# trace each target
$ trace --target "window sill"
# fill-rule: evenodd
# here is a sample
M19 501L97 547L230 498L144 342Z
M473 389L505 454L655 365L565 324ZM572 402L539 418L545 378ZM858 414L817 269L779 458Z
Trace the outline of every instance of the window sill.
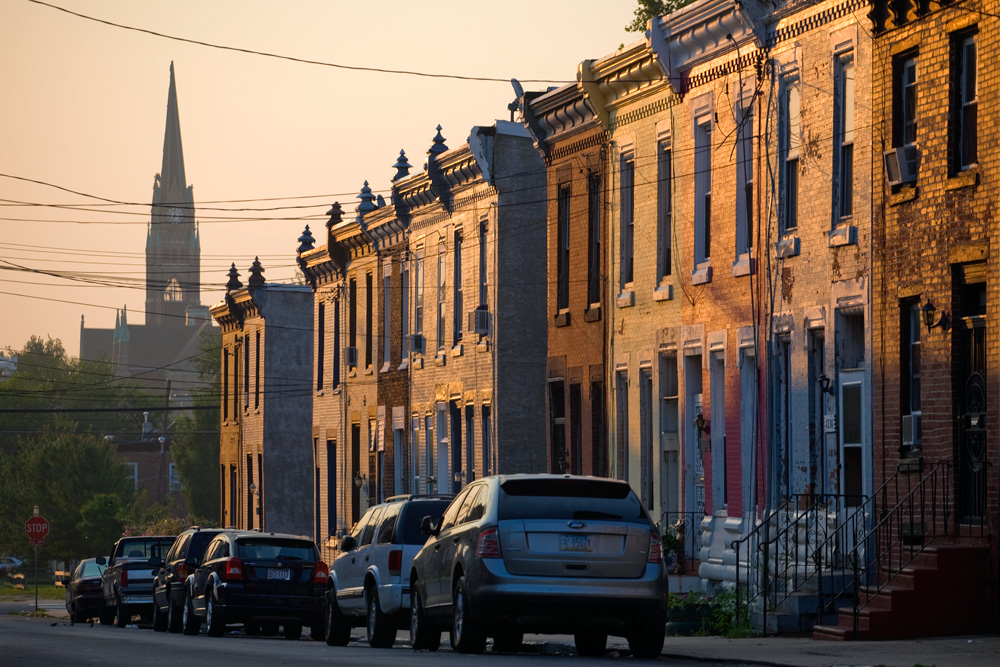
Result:
M348 374L348 378L353 378L357 376L357 368L355 367L349 367Z
M706 261L699 263L691 275L691 285L699 285L711 283L713 278L713 272L710 260L706 260Z
M828 247L836 247L857 244L857 229L853 224L847 223L842 223L828 232Z
M388 373L391 369L391 363L387 362L380 368L379 373L381 374Z
M554 327L564 327L569 326L571 321L570 314L566 309L558 311L554 318Z
M404 371L408 369L409 367L409 361L408 356L404 356L404 358L401 363L396 370L400 371Z
M945 191L951 191L979 185L978 175L979 171L978 164L974 164L965 170L954 175L947 179L944 186Z
M435 357L435 366L444 366L446 363L446 357L444 352L442 349Z
M421 369L422 369L424 365L424 361L423 358L415 358L412 365L414 370Z
M373 367L369 365L370 366L367 366L364 372L364 375L372 375L373 373Z
M601 306L598 304L591 304L584 312L584 322L595 322L601 320Z
M476 346L477 352L489 352L489 338L483 337L477 342Z
M891 195L889 201L890 206L897 206L903 203L911 201L917 197L918 193L917 187L912 185L904 185L896 192Z
M798 236L793 235L779 241L775 244L776 254L777 258L782 259L797 256L800 254L800 240Z
M750 275L756 272L756 261L747 253L743 253L738 256L737 260L732 263L731 274L734 277L741 277Z
M635 300L635 293L630 289L624 289L617 297L616 302L617 308L626 308L634 306Z
M464 348L462 343L456 343L451 350L451 357L459 357L463 356Z
M654 289L653 296L654 301L668 301L673 299L673 284L665 284Z
M317 390L315 393L315 395L320 396L324 396L324 390L320 389L322 390Z

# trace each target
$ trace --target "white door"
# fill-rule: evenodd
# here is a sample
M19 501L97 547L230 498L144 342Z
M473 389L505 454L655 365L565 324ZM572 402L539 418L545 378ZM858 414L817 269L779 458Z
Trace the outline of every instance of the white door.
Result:
M839 440L841 469L840 474L840 492L844 497L845 504L849 507L860 505L872 492L872 478L871 474L872 452L870 430L870 402L864 368L841 371L839 378Z

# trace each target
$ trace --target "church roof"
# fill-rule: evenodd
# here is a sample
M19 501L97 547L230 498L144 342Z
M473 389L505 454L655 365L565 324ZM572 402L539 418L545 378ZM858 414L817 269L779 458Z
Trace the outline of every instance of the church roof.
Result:
M170 67L170 81L167 106L167 113L163 149L162 165L160 172L160 187L154 191L154 205L165 203L170 197L170 192L176 192L180 197L187 199L187 186L184 165L177 96L173 61Z

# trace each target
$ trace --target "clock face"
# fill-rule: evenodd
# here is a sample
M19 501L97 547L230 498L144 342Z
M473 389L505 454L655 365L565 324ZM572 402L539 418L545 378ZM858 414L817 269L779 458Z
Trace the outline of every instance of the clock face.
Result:
M172 223L176 223L180 222L181 218L181 209L174 207L170 207L167 212L167 217L168 221Z

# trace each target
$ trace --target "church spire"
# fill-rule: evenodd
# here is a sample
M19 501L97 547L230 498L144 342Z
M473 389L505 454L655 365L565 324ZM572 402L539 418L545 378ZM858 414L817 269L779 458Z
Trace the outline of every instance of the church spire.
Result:
M160 179L158 191L154 193L154 204L170 203L179 204L186 193L187 187L184 165L175 77L173 61L170 67L170 80L167 105L167 111Z

